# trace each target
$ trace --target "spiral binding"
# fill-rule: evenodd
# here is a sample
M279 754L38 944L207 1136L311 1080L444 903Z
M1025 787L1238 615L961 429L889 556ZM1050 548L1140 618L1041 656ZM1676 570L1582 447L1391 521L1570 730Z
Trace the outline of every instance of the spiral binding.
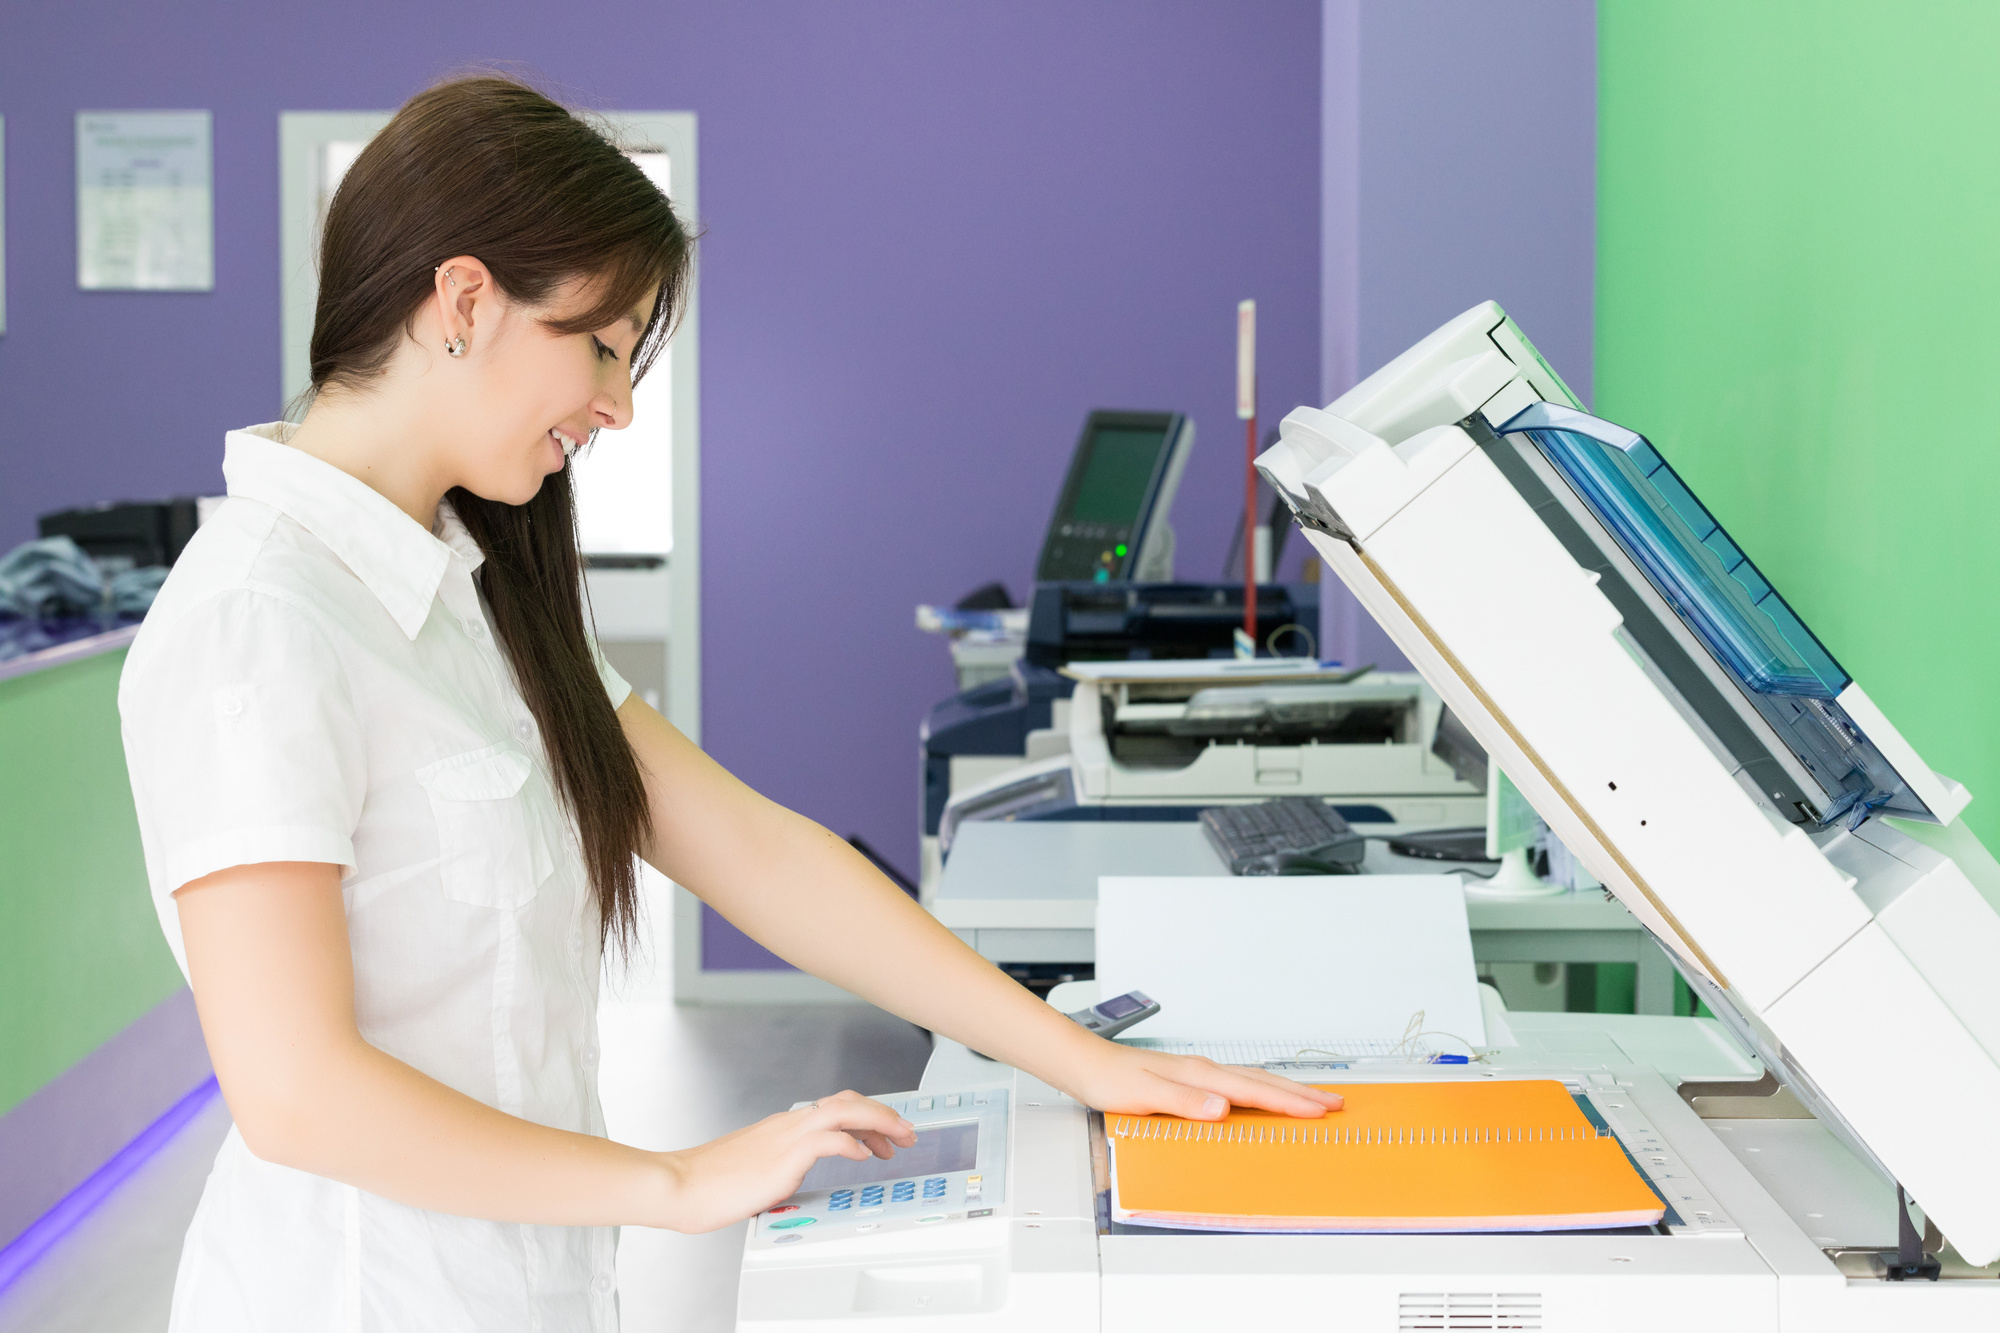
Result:
M1596 1127L1552 1126L1387 1126L1337 1127L1320 1124L1289 1125L1271 1122L1196 1122L1168 1118L1107 1116L1107 1133L1121 1139L1229 1144L1333 1146L1420 1146L1464 1144L1582 1142L1608 1136Z

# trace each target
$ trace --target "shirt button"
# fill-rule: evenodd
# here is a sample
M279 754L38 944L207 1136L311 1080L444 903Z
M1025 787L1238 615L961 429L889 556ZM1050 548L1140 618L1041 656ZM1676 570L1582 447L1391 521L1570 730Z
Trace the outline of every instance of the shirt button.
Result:
M611 1293L614 1284L612 1278L607 1275L600 1275L595 1280L593 1284L599 1295L607 1295Z
M529 741L533 733L532 723L526 718L516 720L514 728L517 738L524 742Z
M581 956L583 949L583 938L580 932L573 932L569 940L570 949L574 954Z
M482 639L486 632L485 626L480 621L469 619L463 622L465 633L474 640Z
M598 1052L594 1046L586 1046L581 1053L581 1059L586 1068L596 1067L598 1059Z

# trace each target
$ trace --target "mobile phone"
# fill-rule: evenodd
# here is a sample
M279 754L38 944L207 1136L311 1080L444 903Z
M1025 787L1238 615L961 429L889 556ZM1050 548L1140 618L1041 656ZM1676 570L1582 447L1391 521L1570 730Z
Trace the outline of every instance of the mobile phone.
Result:
M1160 1012L1161 1005L1142 992L1132 991L1103 1001L1089 1008L1068 1014L1071 1019L1098 1035L1109 1038Z

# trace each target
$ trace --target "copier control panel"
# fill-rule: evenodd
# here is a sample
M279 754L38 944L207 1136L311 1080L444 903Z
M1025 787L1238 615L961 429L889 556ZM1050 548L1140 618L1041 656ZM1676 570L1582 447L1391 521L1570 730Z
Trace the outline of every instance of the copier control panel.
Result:
M794 1195L755 1217L748 1247L753 1250L941 1226L1005 1214L1008 1088L982 1087L956 1092L910 1092L876 1097L915 1125L918 1143L888 1159L823 1158L807 1175Z

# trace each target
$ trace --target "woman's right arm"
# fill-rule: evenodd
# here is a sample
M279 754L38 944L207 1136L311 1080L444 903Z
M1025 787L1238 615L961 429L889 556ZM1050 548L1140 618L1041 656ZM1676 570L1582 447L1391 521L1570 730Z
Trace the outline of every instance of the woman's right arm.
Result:
M695 1233L733 1223L788 1196L816 1159L837 1153L858 1160L915 1142L908 1124L886 1107L849 1092L821 1100L818 1108L775 1115L709 1144L674 1153L654 1153L517 1119L447 1087L365 1042L356 1026L350 946L337 866L290 861L234 867L191 882L174 893L196 1002L221 1089L246 1145L255 1156L429 1210L506 1221L576 1225L645 1225Z

